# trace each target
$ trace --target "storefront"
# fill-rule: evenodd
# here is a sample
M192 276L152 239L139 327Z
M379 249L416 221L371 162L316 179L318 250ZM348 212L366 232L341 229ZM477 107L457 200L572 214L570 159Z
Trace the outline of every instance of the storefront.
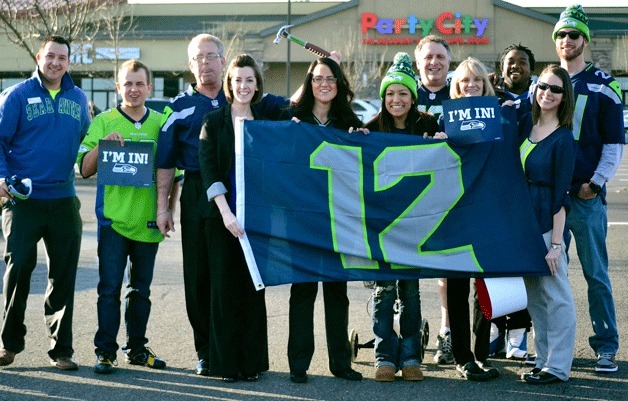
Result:
M557 62L551 34L562 8L527 9L499 0L461 0L446 2L411 2L400 0L302 1L292 0L290 4L290 34L326 49L340 51L348 73L360 97L367 98L376 93L381 73L399 50L412 54L417 42L425 35L434 34L441 36L451 44L453 64L469 56L477 57L492 69L498 67L501 51L508 46L520 43L532 50L537 61L536 74L547 64ZM246 52L263 62L266 91L286 95L301 85L308 65L316 56L284 38L278 44L274 43L280 28L288 23L288 1L239 3L171 2L163 4L153 1L129 1L135 28L127 33L116 50L105 38L97 38L91 43L74 50L72 72L74 78L99 108L107 108L116 102L112 78L115 64L112 60L117 50L118 59L139 58L154 71L152 97L173 97L193 80L187 66L187 43L196 33L207 32L221 37L225 43L227 60L237 53ZM586 58L619 78L628 104L628 77L628 58L628 7L584 8L589 15L592 40L586 51ZM33 68L33 62L24 51L2 40L0 46L0 84L5 88L29 75Z

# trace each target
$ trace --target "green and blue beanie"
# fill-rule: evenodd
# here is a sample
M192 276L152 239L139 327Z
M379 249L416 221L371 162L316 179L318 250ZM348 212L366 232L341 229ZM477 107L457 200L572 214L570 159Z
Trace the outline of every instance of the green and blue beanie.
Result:
M384 98L387 87L392 84L400 84L406 86L411 92L416 100L417 96L417 82L415 74L412 68L412 61L409 55L404 52L398 52L395 56L392 65L387 72L381 83L380 92L380 98Z
M560 15L560 17L554 28L552 36L553 41L556 41L556 35L558 31L564 28L572 28L581 32L589 43L590 41L590 33L588 25L589 18L584 11L581 5L577 4L567 7Z

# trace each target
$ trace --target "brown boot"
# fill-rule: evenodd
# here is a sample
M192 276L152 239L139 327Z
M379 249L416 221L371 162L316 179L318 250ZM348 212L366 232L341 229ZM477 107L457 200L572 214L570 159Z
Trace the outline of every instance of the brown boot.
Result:
M422 381L423 379L423 375L421 370L419 366L406 366L402 368L402 377L407 381Z
M395 368L391 366L385 365L383 366L379 366L376 371L375 376L375 381L382 382L393 382L395 379Z
M16 353L8 350L4 348L0 349L0 366L7 366L13 363Z

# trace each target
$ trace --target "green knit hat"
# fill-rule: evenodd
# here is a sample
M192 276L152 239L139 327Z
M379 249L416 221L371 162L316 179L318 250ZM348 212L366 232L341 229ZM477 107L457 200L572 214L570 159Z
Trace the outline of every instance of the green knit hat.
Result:
M556 41L556 35L559 30L565 28L572 28L578 30L583 34L588 42L590 42L590 34L588 24L589 19L580 4L568 6L560 15L560 17L554 28L552 36L553 41Z
M392 66L391 66L382 80L380 90L380 98L384 98L387 87L392 84L400 84L406 86L412 93L415 100L417 97L417 83L414 72L412 68L412 61L408 54L404 52L399 52L395 55Z

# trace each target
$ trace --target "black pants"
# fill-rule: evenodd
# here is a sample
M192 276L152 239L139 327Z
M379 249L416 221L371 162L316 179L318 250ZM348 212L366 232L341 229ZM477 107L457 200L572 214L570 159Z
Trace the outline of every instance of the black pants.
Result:
M44 309L47 335L51 340L49 355L52 359L72 356L74 352L72 345L72 326L74 295L76 275L81 243L82 223L79 212L80 202L75 196L61 199L29 199L12 205L7 199L3 199L3 231L6 242L4 258L7 267L4 277L3 293L5 298L4 319L1 332L2 346L7 350L18 353L24 350L26 330L24 319L30 287L30 279L37 262L37 243L43 238L48 258L48 287L46 291Z
M194 341L198 359L209 359L210 325L210 270L205 227L206 221L201 212L201 202L208 203L200 173L186 173L180 200L181 206L181 227L185 297L187 314L194 333Z
M454 358L457 364L463 365L473 360L484 361L487 359L489 353L490 331L490 321L485 318L481 311L476 290L474 296L473 332L475 336L474 352L471 351L471 334L469 304L470 279L448 279L447 284L447 301L449 314L452 343L452 350Z
M291 372L304 372L308 370L314 351L314 304L318 289L318 283L298 283L291 286L289 317L289 328L288 359ZM337 373L351 368L351 351L347 333L349 304L346 282L327 282L323 284L326 336L330 371Z

